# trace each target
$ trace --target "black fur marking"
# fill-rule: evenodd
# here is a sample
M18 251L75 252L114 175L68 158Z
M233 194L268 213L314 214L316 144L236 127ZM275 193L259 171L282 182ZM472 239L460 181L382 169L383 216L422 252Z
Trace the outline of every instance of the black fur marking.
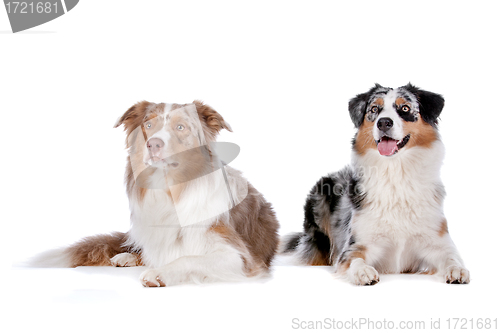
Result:
M405 89L416 96L419 104L419 111L421 116L423 120L433 126L437 126L439 116L444 106L444 99L441 95L423 90L420 89L414 86L409 83L409 84L403 87Z
M409 133L408 135L407 135L402 139L400 143L397 144L399 150L401 150L408 142L411 136Z
M401 95L406 101L411 101L414 99L412 99L410 94L406 93L403 92Z
M368 104L370 97L376 92L381 91L379 92L389 91L389 89L383 87L376 83L375 86L365 93L359 94L355 97L350 100L349 103L348 108L350 115L352 121L357 128L359 128L363 122Z
M401 119L408 122L416 122L418 119L419 118L415 115L409 112L404 112L400 110L397 109L397 112Z
M401 119L408 122L416 122L418 119L418 117L412 112L411 111L407 112L402 111L402 105L398 107L395 103L394 105L393 105Z
M307 244L307 249L311 252L317 251L324 257L326 261L329 256L330 246L330 241L327 235L323 232L321 226L317 223L321 222L316 220L316 216L313 209L318 205L322 204L320 200L323 195L326 198L332 197L333 189L333 181L329 178L323 177L312 189L307 199L304 207L305 215L304 224L303 224L305 233L304 240ZM311 256L315 256L312 253Z
M332 213L337 205L339 197L334 193L339 190L336 188L336 184L332 178L328 177L322 177L318 182L315 187L317 195L324 196L325 201L329 204L330 213Z
M305 217L303 226L306 231L310 229L311 228L319 228L319 227L316 223L314 215L314 209L313 211L314 205L314 199L310 196L309 196L306 201L305 205L304 206Z
M355 148L356 141L357 137L357 134L355 134L353 138L351 140L351 150L354 150Z
M367 111L366 116L366 120L370 121L371 122L375 121L375 120L380 112L384 109L382 108L378 108L380 109L376 112L374 112L370 110Z
M323 260L315 263L316 264L323 263L330 264L329 256L330 250L330 242L328 237L322 232L317 230L312 234L305 234L301 237L303 245L304 245L303 252L304 259L308 262L313 263L309 261L314 258L319 259L318 256Z
M348 215L345 217L343 221L342 221L345 228L345 229L349 230L350 233L350 224L352 217L352 213L353 212L349 211Z
M350 178L352 178L352 171L349 167L332 175L327 176L320 179L311 190L306 200L304 207L304 232L301 239L296 236L291 238L285 246L285 252L290 252L300 244L304 245L303 251L307 253L306 258L318 258L318 253L326 262L330 263L330 254L333 243L326 232L331 226L324 225L324 223L331 223L337 225L341 224L347 229L350 218L346 221L339 217L337 221L330 222L333 215L339 208L340 200L343 195L348 195Z
M287 253L292 252L296 249L299 244L300 240L303 235L303 233L296 233L289 239L288 240L284 247L283 253Z
M330 241L329 237L322 232L318 230L317 229L314 233L313 237L312 241L313 240L317 248L325 257L329 257L330 247Z
M350 181L349 184L349 192L348 190L349 197L354 209L360 209L364 200L366 196L366 193L364 193L363 189L359 182L359 179L353 177Z
M316 207L323 204L327 204L329 209L330 214L334 211L338 203L339 197L335 194L337 187L335 181L330 177L322 177L311 190L309 195L306 200L304 207L305 216L304 223L304 227L305 231L309 233L315 230L321 230L320 226L316 220L314 209Z

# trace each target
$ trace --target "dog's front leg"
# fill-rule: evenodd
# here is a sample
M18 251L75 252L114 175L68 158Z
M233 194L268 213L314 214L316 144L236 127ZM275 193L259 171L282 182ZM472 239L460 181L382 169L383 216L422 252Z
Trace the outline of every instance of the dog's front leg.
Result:
M373 285L379 282L379 274L376 269L365 262L366 254L366 247L364 246L353 244L342 254L339 263L339 272L344 274L352 284L359 285Z
M456 247L453 242L449 234L447 232L441 236L431 245L426 248L424 260L429 265L431 269L436 268L438 274L444 277L444 281L449 284L466 284L470 282L470 273L465 267Z
M208 281L230 281L241 280L245 275L243 259L237 251L225 251L221 250L205 255L187 256L181 257L164 266L157 268L148 269L141 274L140 279L141 283L146 287L158 287L171 286L186 283L198 283Z
M366 264L362 258L357 258L352 260L349 267L346 272L348 278L350 282L356 285L373 285L379 283L379 275L376 269L371 266Z

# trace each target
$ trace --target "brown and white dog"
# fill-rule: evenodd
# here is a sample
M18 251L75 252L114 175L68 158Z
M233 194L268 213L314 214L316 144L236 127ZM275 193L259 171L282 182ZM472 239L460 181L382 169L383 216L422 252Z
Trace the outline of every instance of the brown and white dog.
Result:
M305 205L304 231L285 237L282 252L292 253L303 263L314 265L331 265L355 285L371 285L379 282L379 273L437 273L448 283L464 284L469 282L469 275L448 232L447 221L443 213L444 187L440 179L440 169L444 154L444 147L437 128L437 120L444 106L444 99L439 95L408 85L395 89L388 88L377 85L367 92L356 96L349 102L349 111L357 132L353 140L352 164L344 169L320 179L310 192Z
M267 272L278 245L278 223L271 206L257 190L236 170L224 164L216 153L215 139L221 129L232 130L219 113L203 103L196 101L192 104L156 104L144 101L133 105L117 122L115 128L123 124L127 135L126 143L129 154L125 177L131 213L131 228L129 232L88 237L65 249L50 251L37 258L34 265L67 267L86 266L129 266L144 265L148 267L140 277L142 284L148 287L168 286L190 282L227 281L260 275Z

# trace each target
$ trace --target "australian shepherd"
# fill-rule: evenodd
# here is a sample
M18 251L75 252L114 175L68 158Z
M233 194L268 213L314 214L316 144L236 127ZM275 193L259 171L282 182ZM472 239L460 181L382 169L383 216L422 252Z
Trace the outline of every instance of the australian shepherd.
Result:
M465 284L469 282L469 272L464 265L448 231L448 224L443 212L444 187L440 179L440 169L444 154L444 147L437 129L437 120L444 106L444 100L441 95L422 90L410 84L396 89L386 88L377 84L367 92L356 96L349 103L349 112L357 131L352 143L352 162L350 166L320 179L309 193L305 205L304 231L284 237L282 252L291 253L303 263L311 265L330 265L340 274L356 285L372 285L378 283L380 273L438 273L446 283Z
M38 266L74 267L79 266L148 266L139 279L145 287L161 287L190 282L223 281L238 280L243 277L259 276L267 272L278 245L278 222L271 206L258 191L243 178L240 172L228 166L218 157L216 137L222 129L232 130L220 114L210 107L198 101L191 104L157 104L144 101L134 105L119 118L114 127L125 126L128 154L125 179L131 214L131 229L126 233L115 232L111 234L88 237L67 248L47 252L35 259Z

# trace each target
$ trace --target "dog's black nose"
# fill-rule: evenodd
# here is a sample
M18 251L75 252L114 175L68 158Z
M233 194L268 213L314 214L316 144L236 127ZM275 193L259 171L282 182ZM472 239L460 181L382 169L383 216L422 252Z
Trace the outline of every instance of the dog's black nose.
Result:
M393 126L393 120L389 118L380 118L377 123L377 125L378 129L385 132L392 128Z

